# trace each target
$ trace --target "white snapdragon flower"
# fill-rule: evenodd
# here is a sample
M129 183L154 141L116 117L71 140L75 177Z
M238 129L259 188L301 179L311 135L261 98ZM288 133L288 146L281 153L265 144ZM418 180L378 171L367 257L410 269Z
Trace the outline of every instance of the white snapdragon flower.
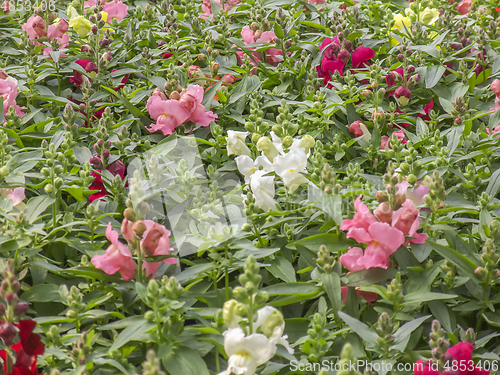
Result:
M261 331L264 333L256 333L246 336L244 332L241 328L230 328L223 333L224 337L224 347L228 358L228 368L218 375L228 375L232 374L243 375L255 375L257 367L269 361L275 354L277 350L277 344L283 345L290 354L294 354L287 340L287 336L283 336L285 324L282 314L276 309L270 306L266 306L257 312L257 320L253 325L253 332Z
M249 133L247 132L242 132L238 131L228 130L228 136L226 137L227 145L227 149L228 155L244 155L251 156L250 150L245 143L246 138Z
M270 210L277 210L276 203L274 200L275 192L274 176L264 176L267 172L263 170L258 170L253 173L250 178L250 186L255 199L257 206L266 212Z
M267 172L273 171L273 166L271 162L264 156L258 156L254 162L249 156L245 155L241 155L235 158L235 160L239 171L244 177L246 184L249 184L251 176L258 170L263 170Z
M276 157L273 163L276 174L281 177L285 186L287 187L290 193L292 193L297 189L299 185L308 181L301 173L307 173L307 156L303 148L297 148L288 152L287 154Z

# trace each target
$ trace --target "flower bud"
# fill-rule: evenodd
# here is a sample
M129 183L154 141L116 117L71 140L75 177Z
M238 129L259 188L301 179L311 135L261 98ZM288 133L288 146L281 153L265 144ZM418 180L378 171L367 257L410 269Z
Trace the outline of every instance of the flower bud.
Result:
M390 223L391 224L393 211L387 203L384 202L379 204L379 205L376 210L375 208L374 214L381 222Z
M10 346L12 343L17 334L17 332L13 324L12 323L2 322L0 326L0 337L3 341L6 346Z
M279 155L279 151L270 139L266 137L261 137L257 143L256 146L258 151L264 152L264 154L269 160L269 161L273 162L274 158Z
M500 98L500 79L496 79L491 83L490 87L491 89L495 94L497 98Z
M29 308L29 303L25 302L19 302L15 305L14 310L14 314L18 316L26 314Z

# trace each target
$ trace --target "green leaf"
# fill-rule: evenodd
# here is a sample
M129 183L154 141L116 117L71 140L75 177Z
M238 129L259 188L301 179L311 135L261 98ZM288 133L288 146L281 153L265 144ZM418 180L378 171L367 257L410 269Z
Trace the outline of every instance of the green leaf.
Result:
M61 302L59 291L59 285L49 284L44 284L42 285L36 285L31 288L21 295L21 299L30 302Z
M429 132L428 125L419 117L418 119L417 117L416 128L416 133L417 135L421 140L426 138L429 134Z
M453 104L448 100L442 97L439 97L439 101L443 108L447 113L451 115L452 111L453 113L454 108ZM451 93L450 94L451 96Z
M447 138L448 142L447 146L449 150L448 156L451 156L456 149L460 143L460 140L464 132L464 125L460 125L458 126L453 126L450 132L448 133Z
M394 343L390 349L398 350L403 353L407 345L410 338L411 333L421 326L421 324L432 315L428 315L423 317L413 320L401 326L394 334Z
M429 292L417 292L411 293L405 295L403 303L407 305L415 303L421 303L434 300L438 300L456 298L457 295Z
M323 284L323 286L330 301L335 314L341 310L341 303L342 299L341 292L341 285L340 278L338 274L334 272L330 273L322 273L321 277Z
M351 272L344 277L347 286L355 286L372 285L380 282L386 280L392 279L397 275L397 270L393 269L387 269L387 270L380 268L371 268L367 270L362 270L354 272Z
M274 27L274 31L277 38L283 38L284 36L283 30L282 29L278 22L276 22Z
M446 70L445 66L439 65L434 65L436 66L431 66L427 67L427 69L425 79L426 88L431 88L435 86L438 82Z
M377 341L378 335L370 329L367 325L356 319L340 311L339 314L340 318L355 332L364 340L369 343L373 345L377 345Z
M316 253L321 245L325 245L328 251L335 252L346 250L355 244L352 241L345 238L345 235L335 234L318 234L300 240L292 243L292 245L296 244L301 245L311 250Z
M50 206L55 202L55 198L51 197L47 195L41 195L31 198L28 202L25 211L25 215L28 221L32 223L37 220L40 215Z
M262 289L262 290L267 292L270 296L279 295L309 295L309 294L313 295L318 293L322 289L310 283L299 282L294 283L280 284L271 285Z
M496 196L500 190L500 169L497 169L491 176L487 187L486 188L485 192L489 195L493 197L497 197Z
M439 244L432 241L427 240L427 243L439 254L445 259L450 261L456 265L462 272L472 279L479 283L479 281L476 276L474 272L478 265L472 260L464 256L455 250L445 246Z
M289 283L292 282L296 282L295 270L292 264L285 258L281 256L277 256L274 260L271 261L271 265L266 267L268 271L272 273L275 277Z
M111 347L109 349L109 353L120 348L129 342L137 338L140 334L148 332L151 329L157 325L149 322L144 319L142 319L124 329L118 336Z
M432 301L429 301L427 305L428 305L430 310L435 318L439 321L446 331L450 333L454 332L456 328L456 320L452 310L447 307L445 303L441 300L436 300Z
M204 360L203 359L196 350L184 346L180 346L175 348L168 354L161 359L164 367L170 375L208 375L210 374Z

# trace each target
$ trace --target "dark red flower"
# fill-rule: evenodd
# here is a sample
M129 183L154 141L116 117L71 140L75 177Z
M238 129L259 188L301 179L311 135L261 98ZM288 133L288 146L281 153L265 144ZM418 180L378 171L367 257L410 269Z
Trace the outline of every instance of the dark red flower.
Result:
M408 100L411 96L411 91L405 86L399 86L395 91L394 96L397 98L399 98L403 96L407 98Z
M98 68L94 62L89 60L80 59L75 62L83 67L87 73L98 72ZM75 83L79 89L83 83L83 74L75 70L74 71L74 77L70 78L70 82ZM128 80L129 76L128 74L123 77L120 85L114 88L115 91L117 91L124 87L124 86ZM115 68L112 72L117 71Z
M108 194L108 192L105 187L100 174L92 171L91 174L96 179L92 183L89 188L91 190L97 190L99 191L89 196L89 202L91 203L96 200L102 198ZM114 176L119 175L122 180L123 180L125 176L125 172L126 166L120 161L118 160L107 166L107 170ZM96 168L96 171L100 173L102 171Z
M385 79L386 82L389 88L395 85L396 85L396 73L400 75L404 80L405 84L407 82L407 78L405 76L404 71L402 68L398 68L393 71L389 72ZM389 97L390 96L394 94L395 90L392 90L387 93Z
M321 65L317 67L318 76L324 80L325 86L331 78L332 75L337 71L342 77L345 66L350 58L353 69L357 69L364 68L370 65L369 60L375 56L374 50L370 48L361 46L352 52L352 43L349 41L345 41L343 49L337 37L333 37L332 39L326 37L321 44L319 49L323 51L323 57L321 61Z
M37 356L43 354L45 346L41 341L40 335L33 333L33 330L36 326L36 321L29 319L21 320L16 325L19 329L19 333L20 341L11 347L16 353L16 359L14 364L11 368L11 372L7 372L7 366L6 364L7 354L5 350L0 350L0 358L2 358L4 362L4 370L7 375L38 375L37 368Z
M379 297L376 293L370 292L361 291L357 289L356 288L356 293L358 297L362 297L371 305L379 299ZM343 299L341 303L345 304L348 292L348 288L347 286L343 286L342 288L341 286L341 293Z
M83 67L87 73L93 72L97 72L98 68L94 62L89 60L80 59L76 61L76 65L77 64ZM83 74L75 70L74 71L74 77L70 78L70 82L75 83L78 88L80 88L83 83Z
M164 52L166 53L162 53L161 56L163 59L170 58L172 55L173 57L173 54L169 52Z
M424 109L425 115L421 114L416 115L421 118L421 119L425 121L429 121L431 120L429 114L433 107L433 98L431 97L430 101L426 106L425 104Z

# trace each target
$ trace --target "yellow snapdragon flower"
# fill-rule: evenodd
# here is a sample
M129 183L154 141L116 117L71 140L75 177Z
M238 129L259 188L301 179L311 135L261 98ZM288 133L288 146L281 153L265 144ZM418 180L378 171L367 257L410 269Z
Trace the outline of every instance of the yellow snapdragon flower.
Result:
M427 8L419 13L418 17L412 9L406 8L405 15L399 14L394 15L394 19L395 23L391 30L398 30L404 33L407 31L411 36L411 30L410 30L412 22L411 18L418 19L421 23L432 26L439 18L440 14L437 9L429 9ZM395 46L401 43L394 37L391 41L391 45ZM428 35L432 37L437 35L434 31Z

